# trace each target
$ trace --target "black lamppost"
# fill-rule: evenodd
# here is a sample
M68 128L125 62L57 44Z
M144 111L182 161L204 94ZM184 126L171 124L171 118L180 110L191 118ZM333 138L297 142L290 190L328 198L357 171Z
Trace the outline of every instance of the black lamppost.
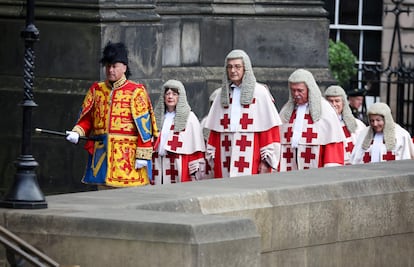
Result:
M24 69L24 97L22 105L23 109L23 128L22 135L21 154L14 163L17 169L12 186L7 193L2 201L0 201L0 206L5 208L28 209L38 209L47 208L47 204L44 196L39 187L35 173L35 169L38 165L31 153L32 115L32 108L38 106L33 100L34 61L35 60L33 45L39 38L39 32L34 23L34 0L27 0L26 21L26 26L21 35L25 42Z

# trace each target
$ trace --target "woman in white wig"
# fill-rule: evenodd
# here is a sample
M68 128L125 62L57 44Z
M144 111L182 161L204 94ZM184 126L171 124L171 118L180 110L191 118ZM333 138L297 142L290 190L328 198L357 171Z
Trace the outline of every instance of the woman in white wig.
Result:
M337 114L343 130L346 139L344 143L344 161L345 165L350 165L350 160L351 154L359 134L366 126L362 121L355 118L352 113L351 109L347 100L347 96L345 92L342 87L335 85L327 87L324 93L325 97L331 104L334 108Z
M203 176L205 166L204 161L205 143L203 137L202 130L198 119L192 111L187 101L186 92L183 84L177 80L168 80L162 87L162 92L155 108L155 115L158 128L161 129L159 139L156 140L155 151L153 155L153 161L154 167L153 172L154 184L166 184L191 181Z
M356 144L352 153L351 160L351 164L358 164L374 162L379 162L397 160L410 159L414 159L414 146L409 133L404 129L394 122L389 106L384 103L375 103L368 109L367 113L369 120L369 126L360 133Z

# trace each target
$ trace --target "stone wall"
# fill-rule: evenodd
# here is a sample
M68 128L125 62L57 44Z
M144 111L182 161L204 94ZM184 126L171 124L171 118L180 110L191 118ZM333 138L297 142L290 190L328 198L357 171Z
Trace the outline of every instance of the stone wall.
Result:
M414 173L411 160L318 169L176 184L58 195L47 197L49 208L41 210L12 210L0 209L0 224L40 249L62 265L99 266L227 266L270 266L362 266L366 267L413 266L414 218Z
M124 41L129 49L132 78L145 84L154 103L158 99L160 87L164 81L172 78L182 80L186 87L190 105L201 120L209 110L208 95L221 85L224 68L224 58L230 50L237 48L245 49L251 57L258 81L266 83L270 87L278 109L288 100L287 78L295 68L305 67L313 71L322 88L333 81L327 68L328 23L322 1L287 0L281 1L183 1L93 0L59 0L53 1L37 0L35 12L35 26L40 30L40 40L34 44L35 56L34 100L38 105L33 111L33 127L37 127L61 131L71 129L77 117L84 94L93 81L104 79L104 75L99 63L102 49L108 41ZM1 116L0 145L4 148L0 152L0 175L3 179L0 185L0 192L4 192L13 178L15 171L13 161L19 156L22 114L19 105L23 97L23 63L24 43L19 35L25 24L25 1L0 1L0 33L8 38L0 38L0 57L2 61L0 68L0 111L9 116ZM90 189L80 183L85 163L86 152L82 151L82 145L72 146L61 138L33 135L33 155L40 165L37 169L39 182L45 193L71 192Z
M188 95L195 100L190 103L198 116L202 117L208 112L208 102L203 99L208 99L209 94L221 85L224 69L224 60L227 54L233 49L244 49L250 56L257 80L267 84L270 88L279 110L288 99L287 78L295 68L304 67L312 70L322 86L332 82L328 69L328 48L329 22L321 1L310 1L306 3L297 0L279 1L208 1L201 4L167 0L157 1L156 11L161 17L161 23L163 27L163 80L175 78L183 81L188 91Z

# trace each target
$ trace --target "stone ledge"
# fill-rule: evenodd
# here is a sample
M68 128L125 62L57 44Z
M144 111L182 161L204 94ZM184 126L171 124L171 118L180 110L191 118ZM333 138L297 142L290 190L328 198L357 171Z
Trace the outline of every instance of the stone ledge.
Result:
M115 239L135 241L162 242L181 244L200 244L233 240L235 236L241 239L258 238L257 229L251 220L247 219L224 216L204 216L200 214L176 213L143 210L115 209L111 206L109 210L102 209L91 211L87 210L75 212L48 212L44 214L37 215L33 212L23 211L3 211L6 219L1 223L10 230L23 234L65 236L88 238L109 239ZM122 230L118 227L122 225Z
M109 190L51 196L47 197L49 208L44 210L0 210L2 217L1 224L37 245L63 263L74 257L74 246L85 251L74 258L82 265L91 266L88 257L98 252L96 246L107 252L116 247L129 252L133 249L139 252L136 257L148 257L147 264L168 264L172 262L178 266L192 266L189 262L197 262L194 266L259 266L259 252L262 266L274 266L271 262L279 262L282 267L297 261L306 265L329 266L333 256L339 260L339 266L349 266L361 254L357 246L352 250L352 244L368 246L370 250L381 250L387 242L393 243L392 253L400 253L402 265L410 256L410 241L413 237L414 227L414 172L411 160L338 167L233 178L210 180L180 184ZM380 262L370 257L366 266L388 266L389 261L384 259ZM119 261L122 256L118 255L113 259L105 258L106 262ZM170 255L182 255L169 260ZM129 256L132 262L137 258Z

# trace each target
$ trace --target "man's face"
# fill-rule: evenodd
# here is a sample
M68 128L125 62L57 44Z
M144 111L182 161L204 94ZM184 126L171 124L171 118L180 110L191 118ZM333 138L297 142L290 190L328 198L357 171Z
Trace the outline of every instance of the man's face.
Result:
M301 105L307 103L308 101L308 89L305 83L301 82L299 83L290 83L289 85L291 93L291 95L297 105Z
M375 133L379 133L383 132L385 124L384 117L381 115L371 114L373 115L369 115L369 123L371 127Z
M105 67L105 71L107 79L111 82L115 82L119 80L125 73L127 69L127 67L125 64L118 62L117 63L111 64L106 64Z
M363 98L365 97L361 96L349 96L348 99L350 106L354 108L359 109L361 106L363 102Z
M343 100L341 96L327 96L326 98L334 108L337 114L342 114L343 109L344 105Z
M244 67L243 60L241 59L230 59L228 60L227 61L227 67L226 65L228 79L233 83L238 86L242 83L242 81L244 74Z

